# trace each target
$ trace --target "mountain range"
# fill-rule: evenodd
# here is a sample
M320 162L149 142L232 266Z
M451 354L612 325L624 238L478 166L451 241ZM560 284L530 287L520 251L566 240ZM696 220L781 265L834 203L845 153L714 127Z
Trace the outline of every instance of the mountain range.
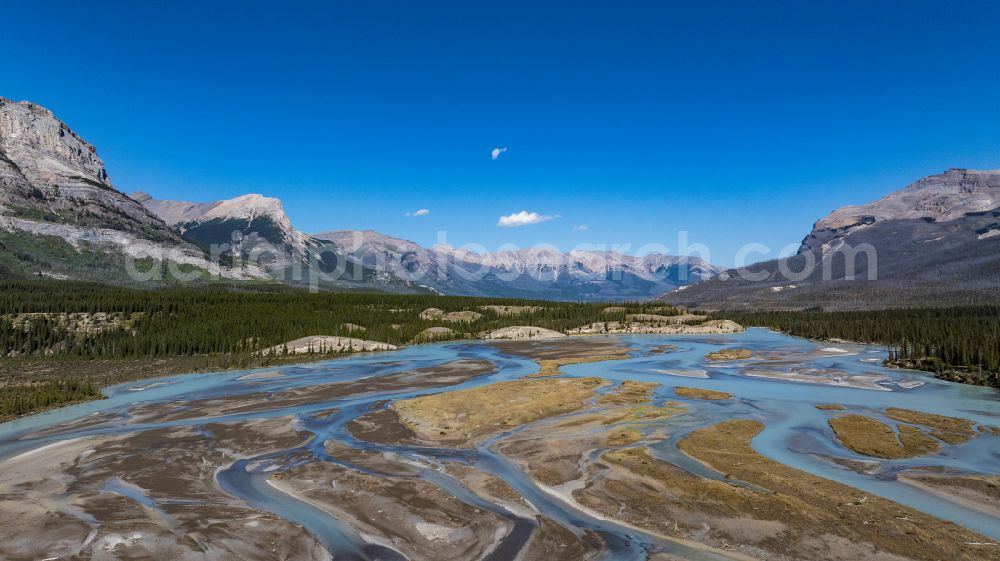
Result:
M136 257L144 271L169 264L199 280L272 281L330 289L592 301L661 298L673 304L706 309L821 308L850 309L906 305L973 303L1000 298L1000 171L953 169L924 178L871 203L841 207L817 221L794 257L758 263L741 270L723 270L697 258L655 254L635 256L609 251L573 251L565 254L545 247L492 253L471 252L444 245L427 247L369 230L335 230L311 235L296 229L279 199L255 194L211 202L162 201L144 192L121 193L114 185L96 149L42 106L0 98L0 277L42 276L128 284L135 281ZM168 282L151 275L152 282Z
M471 253L444 246L429 248L371 231L336 230L311 236L294 228L279 199L253 194L213 202L162 201L138 190L127 196L115 188L95 148L46 109L31 103L0 100L0 271L8 276L42 275L51 277L126 282L125 256L144 257L159 263L175 262L211 277L272 280L332 288L570 300L646 299L719 274L720 269L697 258L653 254L637 257L609 251L579 251L563 253L542 248L494 253Z
M318 239L332 242L359 264L380 270L390 269L395 275L410 278L439 293L485 296L503 296L571 300L646 299L681 286L707 279L719 273L720 269L698 258L670 256L656 253L638 257L611 251L575 251L564 253L543 247L491 253L474 253L443 245L424 248L412 242L383 235L373 231L342 230L314 235Z

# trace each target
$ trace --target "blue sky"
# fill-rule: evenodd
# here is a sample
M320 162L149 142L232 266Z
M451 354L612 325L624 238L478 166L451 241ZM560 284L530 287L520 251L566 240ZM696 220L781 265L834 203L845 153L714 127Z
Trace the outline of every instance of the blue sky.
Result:
M753 241L778 249L801 240L816 219L842 205L870 201L917 178L952 167L1000 169L1000 4L993 2L397 2L265 3L239 2L72 2L16 2L6 6L0 95L46 105L99 149L119 190L145 190L160 198L212 201L254 191L281 198L297 227L309 232L367 227L430 245L442 230L453 245L553 244L565 250L582 243L678 246L678 230L710 248L713 262L730 266L740 246ZM523 227L499 228L499 217L524 210L559 218ZM489 152L500 145L509 148L494 161ZM426 207L427 216L404 216Z

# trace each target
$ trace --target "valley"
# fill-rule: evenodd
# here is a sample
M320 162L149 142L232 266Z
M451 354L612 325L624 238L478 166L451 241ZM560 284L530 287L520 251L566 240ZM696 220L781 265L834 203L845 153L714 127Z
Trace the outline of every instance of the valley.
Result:
M803 6L784 11L731 5L688 18L695 5L556 6L475 5L482 13L462 18L467 7L400 4L364 20L365 3L315 4L284 21L281 5L233 11L206 3L197 16L156 4L64 6L26 3L8 11L10 93L50 104L0 99L0 560L379 561L1000 561L1000 177L990 59L993 17L955 9L880 13L877 6Z

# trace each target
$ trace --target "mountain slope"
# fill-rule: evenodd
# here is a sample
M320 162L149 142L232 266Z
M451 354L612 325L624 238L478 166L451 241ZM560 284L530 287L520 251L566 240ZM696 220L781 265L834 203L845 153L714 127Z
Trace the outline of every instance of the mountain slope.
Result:
M718 279L667 294L662 298L670 303L706 309L794 309L818 307L829 310L980 303L1000 301L1000 171L952 170L925 178L869 204L844 207L817 221L811 233L804 240L797 256L761 263L747 268L748 275L729 270ZM780 269L794 273L805 271L810 262L816 264L810 275L789 275ZM847 259L853 250L856 258Z
M114 271L107 274L122 275L125 257L149 257L186 264L217 274L239 278L247 277L247 273L227 271L207 261L201 251L183 242L177 234L140 204L115 189L107 171L95 148L54 116L52 112L36 104L0 98L0 227L4 269L9 275L27 271L38 274L60 275L62 271L85 271L99 280L104 264L113 263Z
M825 244L876 224L888 221L916 219L946 222L961 219L971 214L983 213L1000 207L1000 170L984 171L953 168L943 173L924 178L876 201L863 205L841 207L815 223L811 233L803 240L800 251L819 250Z
M0 97L0 202L10 223L44 222L76 227L105 228L125 231L153 241L179 241L177 236L139 204L114 189L104 165L93 146L81 138L45 108L26 102L15 103Z

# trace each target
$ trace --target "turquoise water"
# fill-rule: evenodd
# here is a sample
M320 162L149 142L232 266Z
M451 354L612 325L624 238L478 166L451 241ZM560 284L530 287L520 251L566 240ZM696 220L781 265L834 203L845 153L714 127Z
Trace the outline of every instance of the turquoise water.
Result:
M722 402L692 401L690 412L669 420L670 439L654 447L655 454L697 474L718 478L715 473L678 453L673 444L689 431L731 418L754 418L765 422L767 428L751 443L758 452L784 464L858 488L860 492L885 497L1000 540L1000 520L896 482L893 473L907 467L936 466L964 472L995 475L1000 473L1000 437L983 434L960 446L944 445L938 454L905 460L882 460L882 470L864 475L838 466L823 457L867 459L839 446L826 422L832 413L815 409L817 403L840 403L850 410L880 418L885 407L898 407L969 419L979 424L1000 426L1000 393L994 390L939 381L919 372L883 368L884 349L864 345L819 343L754 328L744 333L722 336L620 336L633 350L631 359L563 367L565 375L659 382L656 401L681 401L672 394L675 385L731 392L738 399ZM648 551L666 551L686 559L712 561L721 557L673 543L588 515L537 488L512 462L490 450L493 440L472 451L376 445L354 439L343 427L378 401L441 391L437 389L363 395L260 412L167 422L135 422L128 411L138 405L178 403L206 397L278 391L315 384L353 380L446 363L461 358L483 358L498 364L497 372L450 388L469 387L523 376L538 370L533 360L506 355L486 343L451 343L410 347L394 353L374 354L278 369L284 376L267 379L245 379L251 371L185 375L123 384L105 389L107 400L77 405L0 425L0 459L60 440L96 434L114 434L171 426L196 426L212 422L299 415L301 427L317 436L304 451L323 461L335 461L324 454L322 442L332 438L354 447L392 451L426 466L442 460L465 462L503 478L547 516L579 534L586 530L598 532L608 545L608 559L644 559ZM366 543L357 533L316 507L289 497L266 484L267 471L285 451L239 461L217 473L221 488L251 505L303 525L341 559L403 559L396 551ZM490 560L513 558L536 524L477 497L456 480L429 466L418 474L463 501L510 519L514 529L491 555ZM859 376L866 389L759 377L760 371L817 379L824 376L834 380ZM705 363L704 354L727 346L754 349L755 359L725 363ZM107 489L145 503L151 499L118 480L108 482ZM59 427L89 415L104 415L107 421L91 428ZM667 343L678 347L659 355L652 350ZM318 419L315 412L338 409ZM668 372L680 372L703 377L677 376Z

